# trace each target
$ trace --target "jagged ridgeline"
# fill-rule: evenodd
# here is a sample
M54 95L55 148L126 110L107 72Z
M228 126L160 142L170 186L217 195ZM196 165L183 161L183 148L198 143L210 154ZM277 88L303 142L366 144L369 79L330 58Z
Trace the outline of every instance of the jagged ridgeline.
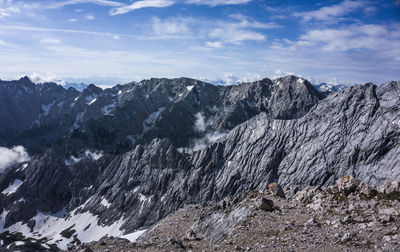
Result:
M10 147L22 144L31 155L31 160L8 168L0 176L0 230L18 231L27 236L36 237L40 234L64 249L69 242L96 240L107 234L121 236L148 227L186 204L216 202L228 197L242 195L254 189L265 190L270 182L278 182L288 196L308 185L327 186L346 174L372 184L400 179L400 82L391 82L376 86L370 83L354 87L343 88L335 93L317 91L306 79L288 76L273 81L269 79L232 86L217 86L189 78L144 80L103 90L93 85L80 92L72 88L66 89L53 83L35 85L28 78L0 82L0 145Z

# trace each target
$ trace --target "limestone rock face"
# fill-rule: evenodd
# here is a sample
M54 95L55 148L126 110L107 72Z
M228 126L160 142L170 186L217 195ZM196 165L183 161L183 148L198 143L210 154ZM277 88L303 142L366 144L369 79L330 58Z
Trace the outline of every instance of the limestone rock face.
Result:
M158 221L188 204L208 204L212 202L226 202L217 207L224 209L229 202L239 202L242 196L253 190L267 191L270 183L277 183L280 188L270 188L274 195L290 197L301 191L296 198L319 209L324 207L322 201L312 202L313 196L322 190L330 190L334 193L350 194L357 190L369 192L359 181L364 181L372 186L387 181L400 181L400 96L400 82L391 82L378 86L369 83L360 86L347 88L327 96L317 91L305 79L289 76L272 81L267 79L252 83L244 83L237 86L221 87L190 79L152 79L104 90L91 86L81 93L73 90L67 91L77 96L68 104L50 108L48 114L56 118L63 117L66 121L60 129L60 138L43 137L42 144L51 146L55 151L39 151L32 161L12 167L8 173L0 175L0 191L4 190L17 179L23 182L13 194L0 193L1 214L5 213L7 227L19 221L28 223L37 212L56 213L65 208L67 214L92 214L97 222L90 225L109 226L119 222L121 230L126 233L149 227ZM44 130L40 127L30 129L19 129L19 137L7 140L11 144L38 142L31 130ZM378 188L378 192L390 193L399 189L398 183L390 183ZM84 113L77 124L69 117ZM42 115L43 121L48 127L53 121ZM88 150L100 150L102 157L91 154ZM64 162L72 156L76 157L72 163ZM3 132L9 131L1 120ZM239 215L244 215L248 210L240 210Z

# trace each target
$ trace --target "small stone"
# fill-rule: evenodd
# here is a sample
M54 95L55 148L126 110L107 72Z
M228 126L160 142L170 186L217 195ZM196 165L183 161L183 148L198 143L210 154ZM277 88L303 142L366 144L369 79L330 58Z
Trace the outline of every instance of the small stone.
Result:
M354 219L355 222L359 222L360 223L365 222L365 221L364 217L360 216L356 216Z
M350 241L354 237L353 234L349 233L346 233L342 236L341 241L343 243Z
M368 226L364 223L360 223L359 225L358 223L358 227L361 229L364 229Z
M274 211L274 205L272 200L269 200L265 198L262 198L260 203L258 207L258 208L262 210L271 212Z
M283 190L279 184L274 182L268 185L268 191L272 194L282 198L286 198L285 194Z
M293 222L286 222L285 224L281 225L281 226L280 230L283 231L287 230L291 230L295 227L295 223Z
M379 214L382 215L391 215L391 216L395 215L399 215L399 212L394 208L386 208L379 210Z
M310 227L315 226L315 227L319 227L322 225L314 218L312 218L308 220L305 224L306 227Z
M170 238L169 242L176 248L185 248L182 241L179 239L174 238Z
M348 223L352 221L352 217L350 215L348 215L346 216L342 219L343 224L344 223Z
M235 250L241 251L242 250L243 250L241 246L235 246Z
M380 217L379 215L379 220L384 224L388 223L393 221L393 217L390 215L381 215Z
M67 246L68 251L69 250L73 250L75 246L73 243L68 243Z
M186 233L186 237L184 237L188 240L197 240L196 233L191 229Z
M372 195L373 189L371 187L371 186L364 182L361 182L357 188L357 191L362 194L368 197Z

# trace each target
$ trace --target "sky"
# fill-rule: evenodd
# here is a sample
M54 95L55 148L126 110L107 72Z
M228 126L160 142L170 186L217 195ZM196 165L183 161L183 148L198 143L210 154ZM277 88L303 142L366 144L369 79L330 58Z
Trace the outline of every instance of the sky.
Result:
M304 77L316 83L361 83L372 82L378 84L393 80L400 80L400 0L366 0L320 1L316 0L298 1L268 0L48 0L39 1L20 0L0 0L0 79L14 79L24 75L43 81L57 81L80 82L108 85L133 81L154 77L189 77L210 81L219 81L229 84L238 81L250 81L267 77L274 78L290 74Z

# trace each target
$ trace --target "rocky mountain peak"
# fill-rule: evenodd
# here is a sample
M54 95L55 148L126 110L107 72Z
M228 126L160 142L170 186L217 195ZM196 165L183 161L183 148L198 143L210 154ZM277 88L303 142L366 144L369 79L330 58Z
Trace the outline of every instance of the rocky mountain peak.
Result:
M399 180L400 116L399 82L390 82L378 87L369 83L330 94L318 92L307 80L293 76L286 76L273 81L268 79L231 86L217 86L187 78L145 80L104 90L91 86L82 92L44 88L36 85L33 93L23 93L23 99L15 97L12 89L0 88L0 134L5 146L24 145L32 156L31 161L15 165L0 178L0 212L0 223L4 223L7 230L24 227L24 235L40 238L50 229L40 219L64 228L47 240L65 249L67 242L80 243L99 239L106 234L121 236L149 228L165 217L189 204L227 204L255 190L275 191L289 199L307 186L326 187L334 185L336 180L349 173L355 180L345 179L346 185L361 180L370 184L379 184L386 180ZM272 213L276 212L268 200L262 208ZM233 213L249 213L246 209L238 208ZM209 215L217 221L220 215L214 212ZM254 202L254 197L240 206ZM200 234L205 230L203 225L199 225ZM316 227L315 220L306 225ZM61 232L72 236L62 236Z

